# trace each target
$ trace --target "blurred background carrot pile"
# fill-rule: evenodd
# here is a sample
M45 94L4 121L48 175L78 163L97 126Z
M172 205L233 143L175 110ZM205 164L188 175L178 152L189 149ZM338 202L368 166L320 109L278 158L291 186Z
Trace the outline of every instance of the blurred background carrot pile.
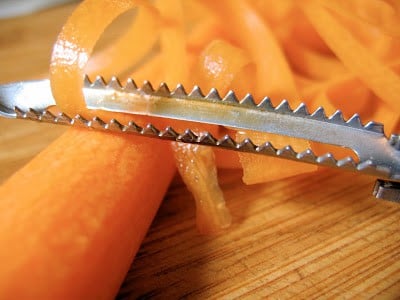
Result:
M161 82L166 82L171 88L182 82L188 91L195 85L199 85L205 93L212 88L217 88L222 96L233 89L239 98L250 92L258 102L267 95L275 105L287 98L294 109L303 101L311 112L322 106L328 116L340 109L347 120L357 112L364 124L371 120L383 122L387 136L398 129L400 105L398 99L400 92L400 36L399 32L400 14L399 2L393 1L335 1L313 0L298 2L290 0L276 1L186 1L154 1L158 16L152 16L144 9L140 9L135 22L120 40L91 60L86 72L90 74L104 74L106 79L117 73L131 76L139 83L149 79L155 87ZM243 168L243 181L247 184L267 182L316 171L318 167L247 154L216 151L216 165L221 168ZM235 132L226 128L203 128L199 129L235 136L240 140L249 137L256 143L269 141L278 148L290 145L299 152L309 148L319 155L331 152L339 159L348 156L357 157L350 151L301 140L251 132ZM186 151L175 147L175 155L181 166L180 173L190 187L190 176L207 180L208 174L189 175L188 168L200 170L201 158L197 160L196 166L190 167L189 149L196 151L201 148L188 145ZM207 185L194 185L190 188L198 198L207 199L208 195L219 194L206 189ZM223 228L228 219L224 217L220 221ZM207 160L213 161L211 149ZM111 62L106 69L104 61ZM210 201L197 201L199 205ZM193 124L187 127L197 128Z
M275 105L287 98L292 108L296 108L301 102L306 103L310 113L322 105L329 117L339 108L347 119L357 112L364 123L373 120L385 123L385 131L388 136L398 128L400 83L400 34L399 29L400 11L399 2L374 0L360 1L335 1L313 0L298 2L290 0L276 1L155 1L154 4L159 13L158 17L147 15L145 9L139 10L137 19L120 41L90 61L87 74L104 74L106 78L116 74L129 75L139 83L149 79L155 87L161 82L166 82L172 88L181 82L189 91L193 85L198 85L206 92L214 86L223 95L232 88L240 98L250 91L258 102L267 95ZM251 184L275 180L316 170L315 166L305 166L247 154L225 153L221 155L217 150L217 163L218 167L243 168L245 183ZM255 142L271 141L278 148L291 144L298 152L311 147L318 155L334 150L339 159L352 153L331 149L315 143L254 133L236 133L224 128L219 128L220 133L228 133L241 139L248 136ZM110 61L110 68L104 68L104 61Z

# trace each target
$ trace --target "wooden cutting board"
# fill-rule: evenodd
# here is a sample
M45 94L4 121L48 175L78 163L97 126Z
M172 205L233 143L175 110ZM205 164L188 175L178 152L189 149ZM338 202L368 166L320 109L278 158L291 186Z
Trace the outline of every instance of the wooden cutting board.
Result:
M122 287L118 297L122 299L151 298L169 299L181 297L188 298L302 298L306 299L338 297L343 298L400 298L400 205L373 199L370 195L374 179L325 169L314 174L271 183L252 186L242 185L240 171L220 171L220 181L233 217L233 226L228 230L215 237L200 236L196 231L193 200L178 176L172 184L146 239ZM61 25L72 10L74 5L67 5L25 17L0 21L0 82L37 78L46 76L51 46ZM61 127L22 121L0 119L0 183L8 177L66 129Z

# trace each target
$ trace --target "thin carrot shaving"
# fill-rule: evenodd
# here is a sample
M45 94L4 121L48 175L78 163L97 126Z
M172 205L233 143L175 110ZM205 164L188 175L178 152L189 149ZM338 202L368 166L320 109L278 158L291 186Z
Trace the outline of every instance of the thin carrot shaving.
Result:
M326 89L326 97L332 104L336 108L340 107L344 115L350 117L356 112L363 113L367 112L369 107L371 103L372 92L359 80L355 79L356 80L352 80L339 83L332 87Z
M162 62L164 65L164 71L165 81L172 86L173 86L179 83L187 85L187 80L189 72L189 68L187 58L185 33L184 30L184 19L182 2L178 0L165 1L161 0L157 2L157 6L163 16L163 21L161 30L160 39L162 54Z
M219 23L213 18L208 18L194 27L187 38L188 47L187 48L189 52L198 55L204 50L205 45L211 42L216 39L223 39L223 34L219 27Z
M143 65L133 71L130 75L130 77L134 78L136 82L143 82L147 80L155 84L159 83L164 81L164 78L162 62L162 58L160 53L157 53Z
M373 102L374 118L376 118L376 120L385 120L385 131L389 134L395 132L400 129L398 127L399 121L399 114L397 113L393 113L393 112L392 108L387 105L380 100L375 97L373 98L375 98Z
M283 99L282 98L296 99L298 95L293 76L284 54L271 28L265 23L256 10L251 7L246 1L236 1L223 0L219 1L206 1L210 7L226 24L224 33L239 45L248 51L252 60L257 64L256 72L255 76L256 86L253 92L256 96L261 97L268 95L273 98Z
M288 16L290 15L293 8L293 0L282 0L273 2L273 7L270 5L266 5L265 0L255 0L250 2L263 18L267 22L273 26L282 26L283 23L287 21ZM277 28L274 28L275 33Z
M272 181L294 176L315 171L318 169L315 165L301 164L289 161L281 162L281 160L276 161L276 158L267 157L254 154L240 154L239 156L243 169L243 182L247 184L254 184ZM273 145L279 149L289 145L293 147L295 151L302 151L311 148L310 142L288 137L284 137L271 134L266 134L254 132L242 132L238 131L236 135L237 140L241 140L250 137L253 142L260 145L266 141L271 141Z
M194 81L198 83L206 91L212 88L217 88L222 95L228 92L229 89L238 88L234 91L239 95L244 96L246 92L252 89L252 78L246 73L254 71L254 65L249 59L248 55L243 49L239 48L224 40L215 39L208 44L199 56L196 66L198 70L194 76ZM232 168L236 168L240 167L238 153L226 153L226 151L216 151L216 160L218 167ZM233 135L231 134L235 134L224 127L221 131L221 133Z
M195 0L185 0L180 2L182 2L182 4L185 17L185 28L187 33L191 32L196 26L210 19L210 17L208 9L205 4L201 1ZM190 35L189 33L188 38Z
M137 16L131 26L128 26L126 32L115 42L89 60L85 70L87 74L96 76L96 75L100 74L106 79L117 74L124 74L127 70L127 66L134 66L140 63L156 44L157 40L157 34L160 26L159 21L154 12L147 9L139 8ZM127 41L137 41L137 43L127 43Z
M197 225L200 232L210 234L223 228L230 225L230 216L225 206L225 203L221 189L219 188L214 160L214 155L211 149L208 149L202 146L173 143L172 146L174 152L178 170L183 180L193 194L196 201L197 217ZM164 20L160 36L161 41L162 61L164 68L164 75L167 83L175 85L179 83L188 84L189 75L189 68L187 56L187 43L185 33L183 9L182 1L178 0L172 0L168 2L160 0L156 4ZM193 125L187 127L196 128ZM201 130L197 125L197 131ZM194 160L195 155L198 159Z
M195 198L197 215L196 214L198 228L201 233L208 234L216 233L222 229L227 228L231 223L231 216L225 204L224 196L218 184L217 175L217 171L214 160L214 154L211 148L203 146L179 143L173 143L173 147L178 169L186 185Z
M50 78L53 94L58 106L65 112L74 115L78 113L87 114L87 111L82 91L83 83L84 69L89 59L93 49L97 41L105 29L116 17L125 12L140 5L152 12L153 16L157 18L157 12L145 1L138 0L134 1L114 0L103 1L87 0L77 7L63 28L54 46L50 68Z
M356 110L358 114L367 115L371 115L374 113L371 106L372 102L372 93L359 79L348 79L327 86L323 89L319 90L317 94L309 97L310 99L310 108L316 109L321 106L323 107L328 115L333 114L339 106L345 117L351 117Z
M223 40L213 40L204 50L200 55L198 61L198 67L199 71L194 75L195 81L206 91L212 88L217 88L221 94L225 94L231 86L232 83L236 75L244 68L251 63L251 62L246 52L239 48Z
M338 13L351 18L357 18L366 23L373 25L381 31L393 37L400 38L400 28L398 23L400 16L400 6L398 1L366 0L338 1L319 0L324 6Z
M313 79L320 80L325 80L336 76L346 71L342 63L332 56L317 52L313 49L308 48L300 44L294 47L291 41L287 41L287 45L284 45L286 54L294 71L302 75Z
M349 70L357 75L362 81L366 83L375 94L396 111L400 111L400 102L397 101L397 98L400 93L400 77L376 58L375 56L368 51L368 48L353 38L352 34L338 22L331 13L323 7L316 5L312 0L306 5L302 6L302 8L309 19L324 40Z
M301 74L296 77L300 89L300 93L301 93L304 99L312 99L314 95L321 91L327 90L333 87L333 86L340 85L348 81L352 81L357 80L362 83L358 77L352 73L345 72L345 73L340 74L327 80L322 81L318 81L312 80L308 78L304 78ZM400 68L400 62L398 58L387 65L390 68L396 73L400 74L399 70ZM369 88L366 84L365 87Z

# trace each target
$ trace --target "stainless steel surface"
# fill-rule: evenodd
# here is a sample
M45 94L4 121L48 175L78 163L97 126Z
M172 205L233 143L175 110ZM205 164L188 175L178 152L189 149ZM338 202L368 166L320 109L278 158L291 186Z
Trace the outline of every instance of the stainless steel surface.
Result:
M311 114L303 103L292 111L286 99L274 108L267 97L257 105L250 94L239 101L233 92L229 92L225 97L220 97L217 91L213 89L207 95L203 94L199 87L195 87L190 93L186 92L183 86L179 85L172 91L163 83L156 91L149 82L145 82L139 89L131 79L122 87L117 78L112 78L108 84L99 76L93 83L85 77L84 93L87 106L91 109L99 109L109 111L152 116L226 126L231 128L271 133L309 140L348 148L354 151L358 157L358 162L350 157L338 160L330 152L320 156L315 155L311 149L305 149L301 152L295 152L290 145L277 150L267 141L260 145L255 145L249 138L239 142L228 136L220 138L213 136L209 133L194 133L189 129L179 134L172 128L161 130L149 124L143 128L132 122L128 124L120 124L116 119L107 123L99 118L88 120L80 116L71 117L62 113L52 114L47 108L55 104L51 94L48 80L8 84L0 86L0 115L10 117L70 125L79 125L96 129L133 133L176 141L221 147L232 150L268 155L303 162L333 167L372 175L400 182L400 164L399 135L393 135L388 140L383 132L383 124L372 122L363 125L357 114L346 121L339 110L328 118L321 107Z
M31 108L38 110L44 110L51 106L56 104L51 92L49 80L39 80L37 81L33 81L19 82L0 85L0 116L11 118L16 118L15 107L17 106L22 110L27 111Z
M373 192L373 194L376 198L383 199L395 202L400 203L400 184L399 182L395 182L383 180L378 179L375 184Z

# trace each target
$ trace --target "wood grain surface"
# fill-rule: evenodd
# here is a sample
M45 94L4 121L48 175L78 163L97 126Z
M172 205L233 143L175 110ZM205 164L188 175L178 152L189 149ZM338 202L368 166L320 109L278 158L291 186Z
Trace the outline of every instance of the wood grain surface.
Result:
M216 298L282 298L318 299L323 298L400 299L400 205L373 199L370 195L374 179L367 177L325 169L314 174L266 184L247 186L241 183L241 175L239 171L220 170L220 181L233 216L233 226L228 230L214 237L200 236L195 229L194 202L180 179L176 177L118 295L119 299L154 298L164 299L187 298L201 299ZM68 5L38 13L32 16L0 21L0 82L46 77L51 46L62 24L74 6ZM66 129L61 127L22 121L0 119L0 183L8 177Z

